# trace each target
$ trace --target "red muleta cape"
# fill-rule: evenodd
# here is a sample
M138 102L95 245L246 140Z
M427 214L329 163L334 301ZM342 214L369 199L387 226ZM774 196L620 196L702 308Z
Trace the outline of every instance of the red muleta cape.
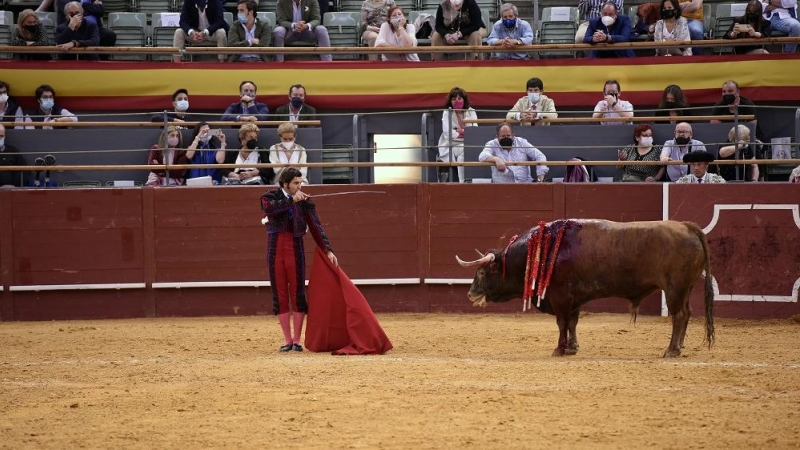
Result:
M305 346L308 350L316 352L331 352L335 355L382 354L393 348L393 347L363 295L340 268L333 266L323 250L316 246L308 288L308 310Z

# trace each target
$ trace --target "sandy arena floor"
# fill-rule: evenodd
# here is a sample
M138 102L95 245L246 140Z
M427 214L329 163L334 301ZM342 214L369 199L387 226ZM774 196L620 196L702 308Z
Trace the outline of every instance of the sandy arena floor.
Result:
M665 318L641 316L634 326L626 315L587 314L578 326L581 349L576 357L551 358L558 332L553 317L539 314L489 315L392 314L378 316L396 348L385 356L341 357L307 352L279 355L280 331L275 318L266 317L0 323L0 449L46 448L259 448L577 448L762 449L800 448L800 319L764 322L717 320L717 345L710 351L702 345L702 319L691 321L683 358L664 360L659 357L667 346L671 327Z

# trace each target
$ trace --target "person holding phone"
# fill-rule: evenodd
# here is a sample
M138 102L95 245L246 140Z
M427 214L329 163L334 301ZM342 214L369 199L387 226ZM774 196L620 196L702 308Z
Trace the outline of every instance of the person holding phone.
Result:
M193 139L191 144L187 148L186 157L193 164L222 164L225 160L225 154L226 144L225 135L219 130L213 132L208 124L204 122L200 122L195 126ZM207 176L212 176L213 184L218 185L221 179L221 174L218 170L209 168L193 168L189 169L188 178L195 178Z
M603 91L604 99L599 101L595 107L594 112L592 117L597 118L611 118L624 117L628 118L634 116L633 107L631 103L620 98L621 89L618 80L609 80L605 82ZM621 125L629 122L616 121L611 122L599 122L604 125Z
M763 11L761 2L757 0L752 0L747 3L745 15L735 18L728 30L722 38L729 39L758 39L772 36L770 22L763 18ZM762 46L733 46L734 54L768 54L769 52Z

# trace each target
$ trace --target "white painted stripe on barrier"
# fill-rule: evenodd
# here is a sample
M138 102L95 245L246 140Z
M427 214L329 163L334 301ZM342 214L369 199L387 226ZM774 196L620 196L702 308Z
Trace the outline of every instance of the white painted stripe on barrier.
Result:
M173 289L190 288L217 288L240 287L271 287L270 281L216 281L214 282L169 282L153 283L152 286L155 289L175 288ZM386 279L352 279L351 281L356 285L406 285L421 284L421 278L388 278ZM304 282L308 286L308 279Z
M669 220L669 190L671 183L666 182L662 184L662 220L666 221ZM668 314L668 310L665 293L662 289L661 294L661 316L665 318Z
M146 287L145 283L107 283L105 284L83 284L61 285L40 285L18 286L10 286L9 290L13 292L48 291L73 290L109 290L132 289L141 289Z
M350 280L356 285L407 285L422 284L422 278L390 278L388 279L356 279Z
M427 278L424 280L424 284L433 284L431 285L440 284L452 285L457 284L471 284L473 281L473 279L467 279L445 278Z

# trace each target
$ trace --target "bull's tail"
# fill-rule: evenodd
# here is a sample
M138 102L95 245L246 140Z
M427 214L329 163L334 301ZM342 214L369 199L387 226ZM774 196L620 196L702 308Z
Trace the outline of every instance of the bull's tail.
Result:
M704 296L705 310L706 332L705 339L707 342L710 349L714 342L714 293L712 279L710 260L710 252L706 236L696 223L688 222L684 222L691 232L697 236L703 248L704 254L704 265L705 277Z

